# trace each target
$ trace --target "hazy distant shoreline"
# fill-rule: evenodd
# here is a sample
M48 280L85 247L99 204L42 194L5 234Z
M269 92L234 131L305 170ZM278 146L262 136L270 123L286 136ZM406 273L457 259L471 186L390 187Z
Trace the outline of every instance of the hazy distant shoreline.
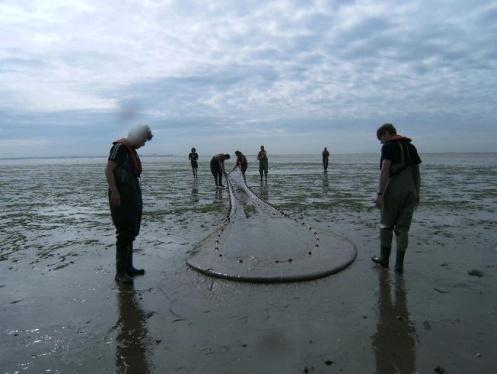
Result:
M22 160L67 159L96 159L107 158L107 155L88 155L84 156L34 156L12 157L0 157L0 160ZM472 155L476 154L485 155L497 154L497 152L423 152L424 155ZM279 154L277 153L271 154L271 157L304 156L320 156L319 152L315 153L283 153ZM143 154L139 157L146 158L155 157L159 158L174 157L187 157L187 153L183 154ZM332 153L332 155L340 156L355 155L377 155L377 153L367 152L352 152L348 153ZM255 157L257 154L246 154L246 156ZM213 154L207 154L207 158L213 156Z

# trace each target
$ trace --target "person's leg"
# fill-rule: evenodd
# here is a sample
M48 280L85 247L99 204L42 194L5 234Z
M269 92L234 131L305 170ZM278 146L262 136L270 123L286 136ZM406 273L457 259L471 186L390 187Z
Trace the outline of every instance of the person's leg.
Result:
M219 186L224 187L223 183L222 182L222 178L223 176L222 171L219 167L218 174Z
M372 257L372 261L380 265L386 269L389 265L389 259L390 255L393 236L393 231L395 224L397 213L397 209L396 202L392 199L385 195L384 204L381 211L380 232L380 256L376 256Z
M210 166L211 172L214 177L215 182L216 186L217 188L218 186L218 178L217 174L218 164L217 166L215 160L213 160L210 162Z
M192 164L192 170L194 178L197 178L198 168L198 162L196 161L192 161L191 166Z
M129 216L126 193L120 191L121 199L121 204L117 207L110 205L112 220L116 229L116 269L115 280L119 283L128 284L133 282L132 278L129 277L126 272L128 257L128 247L132 242L132 230L130 227Z
M141 224L142 212L143 207L141 195L137 195L135 203L135 210L133 216L134 219L133 226L134 229L132 235L132 239L130 243L127 248L128 252L127 263L127 274L131 276L142 275L146 274L144 269L138 269L134 267L133 262L133 243L134 239L138 236L140 229Z
M408 197L404 205L401 209L398 215L397 222L395 227L396 241L397 246L396 251L396 258L395 271L401 273L403 270L403 264L405 255L408 245L408 235L414 212L415 208L415 194L413 191Z
M262 164L260 164L259 169L260 176L260 180L261 184L263 182L263 178L264 168Z
M328 159L324 159L323 164L324 162L324 171L327 171L328 165Z
M117 236L116 247L116 273L115 278L116 282L121 283L132 283L133 279L129 276L128 271L130 251L130 248L132 248L133 238L132 229L133 228L129 227L122 226L117 228L116 232Z
M246 183L246 178L245 173L247 169L247 167L242 167L241 172L242 172L242 176L245 183Z

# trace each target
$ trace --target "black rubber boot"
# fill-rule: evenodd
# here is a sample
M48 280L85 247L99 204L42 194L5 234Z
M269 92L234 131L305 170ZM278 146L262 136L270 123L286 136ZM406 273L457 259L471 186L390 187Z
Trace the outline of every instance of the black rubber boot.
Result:
M116 270L115 281L120 284L133 284L133 279L128 275L126 271L128 260L127 247L123 246L118 246L116 249Z
M135 276L142 275L146 274L144 269L136 269L133 265L133 244L130 244L127 248L127 274L132 277Z
M391 251L391 247L381 247L381 253L379 257L378 256L374 256L372 257L372 261L380 265L384 268L388 268L389 266L389 259Z
M399 273L403 273L403 264L405 255L405 251L403 251L397 250L396 255L395 272Z

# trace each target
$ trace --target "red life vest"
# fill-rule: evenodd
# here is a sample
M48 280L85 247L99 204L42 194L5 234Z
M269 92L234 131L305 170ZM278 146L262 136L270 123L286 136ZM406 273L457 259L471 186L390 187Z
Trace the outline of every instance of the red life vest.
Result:
M142 166L141 161L136 151L136 148L127 141L128 140L124 138L122 139L117 140L112 144L116 144L118 143L123 145L127 151L129 156L129 160L131 160L132 173L139 177L141 175L142 171Z
M411 139L407 137L400 135L394 135L387 141L404 141L411 142Z

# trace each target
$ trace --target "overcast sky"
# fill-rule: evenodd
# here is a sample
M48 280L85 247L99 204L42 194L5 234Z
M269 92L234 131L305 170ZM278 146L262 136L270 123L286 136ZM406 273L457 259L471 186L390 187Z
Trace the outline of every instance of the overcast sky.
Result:
M156 136L141 152L145 154L183 154L194 144L201 155L237 149L253 155L260 144L264 144L270 153L314 153L327 146L334 152L378 152L375 130L383 122L393 122L401 133L412 137L420 152L471 151L497 151L497 1L454 0L436 1L360 1L344 0L330 1L293 0L279 1L251 0L214 1L165 0L47 1L0 0L0 157L74 155L106 155L113 140L125 135L133 124L148 123Z

